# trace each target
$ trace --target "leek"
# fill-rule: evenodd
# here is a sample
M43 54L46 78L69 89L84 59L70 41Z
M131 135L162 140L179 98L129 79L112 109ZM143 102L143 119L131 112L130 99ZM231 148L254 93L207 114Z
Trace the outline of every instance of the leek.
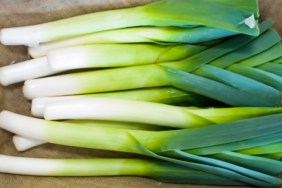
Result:
M90 111L86 110L90 108L94 104L98 105L98 102L104 102L101 106L106 109L119 109L119 115L117 115L116 111L112 111L108 110L109 116L102 119L118 120L114 117L118 116L119 120L122 118L123 122L116 121L114 122L103 122L95 120L90 121L82 120L76 120L66 121L67 123L71 123L87 125L98 127L105 127L122 128L134 130L164 130L163 128L156 126L167 119L162 120L163 118L153 125L150 126L152 118L145 118L147 113L151 113L151 111L147 112L147 110L140 110L140 105L133 102L131 105L135 105L139 108L137 110L126 104L129 104L128 101L120 106L116 106L116 100L103 100L105 101L85 100L87 104L83 104L82 100L65 99L67 100L64 103L56 101L52 107L56 107L61 106L62 110L58 113L53 110L52 113L56 114L56 118L60 117L60 119L67 119L66 115L70 115L71 112L72 119L79 118L85 119L102 118L102 112L99 107L96 109L99 109L99 114L97 114L95 109ZM199 123L202 123L206 125L211 124L217 124L221 123L230 122L241 119L246 119L252 117L256 117L264 115L272 114L281 112L282 108L258 108L252 107L250 108L246 107L240 108L222 108L214 109L186 108L183 112L187 111L187 114L191 113L196 116L206 119L206 122L202 119L198 119ZM32 141L32 139L16 136L16 139L14 139L14 143L16 147L19 151L23 151L29 149L38 145L42 144L42 141ZM187 123L183 125L186 127L194 126L192 121L187 120ZM180 120L175 120L175 117L170 115L170 121L178 122ZM149 123L148 125L144 124L137 124L132 122L143 122ZM134 113L134 119L130 120L130 115ZM60 113L62 111L68 111L68 113ZM167 124L169 122L163 122L161 125ZM173 127L180 127L180 124L178 124ZM148 109L153 109L152 107L148 106L147 105ZM126 110L120 110L125 106ZM174 112L171 108L171 115ZM144 119L140 119L141 116L144 116ZM158 107L164 107L166 106L160 105ZM76 110L72 110L74 105ZM107 115L104 111L103 116ZM131 121L131 122L126 123L126 121ZM68 109L69 110L64 110L64 108Z
M38 25L14 28L5 28L0 31L0 42L9 45L27 45L32 56L40 58L0 68L0 84L7 85L27 80L24 85L23 90L26 97L33 100L32 113L40 118L44 115L45 120L25 116L6 111L0 112L0 128L14 133L13 141L17 150L23 151L45 143L50 143L78 147L133 153L145 155L147 159L47 159L25 158L0 155L0 172L27 175L50 176L106 176L135 175L149 177L166 182L223 185L249 185L261 187L281 187L282 181L279 175L282 169L281 162L273 159L281 159L282 127L282 89L281 66L282 48L280 43L281 37L271 28L271 21L266 21L258 26L256 20L259 16L257 0L185 0L161 0L139 7L95 13ZM68 70L86 68L107 68L109 67L121 67L55 76L48 78L35 79ZM222 105L241 106L230 108L206 108L175 106L167 105L184 102L195 106ZM223 41L210 41L242 33ZM199 45L191 45L191 43L207 42ZM109 52L114 53L115 58L108 56ZM210 35L206 36L205 31L211 31ZM76 96L64 95L85 94ZM49 121L69 119L65 121ZM123 44L108 44L112 42Z
M243 185L243 183L219 176L214 175L204 172L190 169L177 165L171 163L148 159L128 159L124 158L114 159L102 159L98 158L94 159L46 159L18 157L4 155L0 155L0 172L25 175L42 176L126 176L124 175L144 176L156 179L160 181L175 183L204 184L211 185Z
M1 43L8 45L20 45L35 46L44 42L60 40L64 39L96 32L121 28L139 26L169 26L192 27L202 25L219 28L239 33L242 33L252 35L258 35L258 29L255 18L258 13L257 5L254 5L255 0L244 2L244 7L252 7L252 12L243 8L240 4L230 0L231 4L227 3L222 3L218 1L204 0L162 0L142 6L131 8L107 11L83 15L52 22L37 25L13 28L1 29Z
M201 90L205 89L208 91L195 91L190 84L188 90L220 101L229 104L237 106L243 105L244 106L279 106L281 102L281 93L277 90L261 83L235 74L231 75L239 78L236 80L230 80L240 82L237 86L238 87L248 86L244 87L251 93L245 95L241 90L236 91L236 88L230 88L228 92L230 93L234 93L233 98L226 98L225 93L219 92L220 90L216 90L220 85L214 85L215 81L199 77L201 84L194 85L197 82L193 82L192 78L186 79L187 75L197 77L187 73L184 77L178 76L178 72L165 71L164 67L160 67L159 65L144 65L142 66L138 66L103 70L64 75L40 79L26 81L23 89L25 97L30 99L38 97L68 95L75 94L92 93L130 89L172 85L176 86L174 82L177 81L182 85L181 89L185 89L183 81L189 82ZM205 66L205 68L200 70L209 71L214 71L215 68ZM215 70L222 72L228 77L231 73L219 69ZM226 84L221 84L221 90L228 87ZM255 98L249 98L255 93L260 94ZM207 88L201 86L207 83ZM246 98L243 101L242 97ZM232 99L235 102L231 102Z
M128 66L157 63L180 60L186 58L204 50L207 47L196 45L175 45L167 46L147 44L103 44L97 45L79 46L54 50L47 54L48 64L51 69L55 71L62 71L75 69L88 68L118 67Z
M147 123L157 125L165 126L182 128L186 128L192 126L202 126L212 124L209 120L199 116L198 115L183 108L160 104L154 103L132 101L117 99L101 98L84 99L70 100L58 101L51 103L47 104L44 110L44 117L49 120L62 119L92 119L103 120L122 121L143 123ZM64 113L64 108L68 108L68 113ZM72 107L76 106L75 109Z
M215 126L210 126L198 128L163 131L159 131L131 130L114 128L98 127L86 125L81 125L71 126L71 123L49 121L28 117L6 111L2 111L0 115L0 127L23 137L46 141L52 143L80 147L102 149L138 153L143 153L132 139L136 140L146 148L154 152L162 152L171 151L177 149L192 149L218 145L227 143L243 141L247 139L254 139L281 132L281 118L282 118L281 114L259 117L222 124ZM169 141L173 138L173 142ZM205 138L206 142L202 142Z
M54 70L58 71L81 68L102 67L111 67L126 66L144 64L155 63L178 60L186 58L196 53L204 50L204 47L187 45L185 46L163 47L152 45L130 45L126 44L112 45L100 45L84 46L60 49L59 50L51 51L48 55L48 62L50 67ZM278 34L272 30L268 30L255 40L238 50L233 51L232 53L215 60L210 64L218 67L225 68L229 65L242 59L246 59L246 57L255 55L265 50L269 56L273 59L277 58L276 52L273 56L267 49L271 48L276 43L280 42L280 38ZM281 44L279 43L274 50L275 51L279 50L279 55L281 55ZM112 55L117 54L117 58L114 59L108 56L111 51ZM123 49L129 49L125 52ZM146 56L142 55L146 53Z
M254 138L270 134L281 131L281 115L273 115L225 124L196 129L184 130L164 131L158 132L142 131L107 128L100 128L81 125L71 126L67 123L57 122L50 122L38 119L27 117L4 111L0 115L0 126L5 129L17 134L35 139L45 140L53 143L92 148L131 152L143 154L160 159L175 163L195 170L199 170L228 178L249 184L259 186L277 186L281 184L281 179L255 171L247 169L221 161L216 162L216 160L190 155L191 159L201 160L197 162L189 162L189 159L181 160L152 153L152 151L159 153L159 152L176 151L176 149L191 149L197 147L202 147L248 139L249 138ZM23 126L16 126L20 121ZM167 141L171 139L175 142ZM206 138L206 142L201 141ZM232 134L237 131L236 135ZM231 166L234 170L230 170ZM185 154L186 158L189 155Z
M49 120L70 119L90 119L103 120L118 121L142 123L164 126L179 128L195 127L230 122L241 119L246 119L252 117L277 113L282 113L282 108L258 108L254 107L246 108L223 108L215 109L217 108L205 109L192 109L150 102L103 98L92 98L90 99L82 99L58 101L47 103L44 110L44 117Z
M123 122L101 121L93 120L67 120L69 121L64 121L64 122L73 124L72 125L72 126L80 124L81 125L86 125L98 127L118 128L121 129L140 130L149 130L154 131L167 130L163 127L158 126L154 126L147 124L134 123L130 122L131 123ZM15 146L18 151L24 151L35 147L47 143L41 140L38 140L27 138L17 135L16 134L13 138L13 142Z
M250 41L253 45L264 41L270 37L271 39L269 43L274 45L280 39L275 32L270 30L261 35L262 39L248 36L238 36L196 54L186 59L179 61L162 63L158 64L129 67L79 73L41 79L26 81L24 87L24 93L26 97L31 99L36 97L65 95L100 92L141 88L170 85L173 85L185 90L191 91L220 101L233 106L279 106L281 103L281 92L278 90L260 82L260 80L256 81L240 75L212 66L206 64L224 55L227 57L233 56L230 52L234 51L235 57L239 53L235 50L245 47ZM176 71L171 71L166 67L180 69L197 75L183 74ZM266 30L270 26L269 22L261 23L262 32ZM209 86L212 90L205 88L198 84L193 84L195 79L202 84ZM224 92L219 93L217 90L224 90L234 97L225 96ZM248 59L252 51L246 56L243 57ZM260 51L266 48L255 48ZM221 77L217 76L220 72ZM255 93L256 98L252 97Z
M142 64L146 64L178 60L185 58L205 49L205 46L195 45L175 45L167 46L143 44L128 45L126 44L119 45L111 44L105 45L97 45L78 47L51 52L48 56L22 62L0 68L0 84L5 85L9 85L31 79L47 76L70 69L81 68L98 67L125 66ZM108 56L110 51L113 56L115 51L117 58L113 59L112 56ZM129 50L124 51L125 47Z
M187 43L194 44L213 40L218 39L229 36L235 35L236 33L221 29L209 27L182 28L178 27L138 27L136 28L129 28L113 30L95 33L87 35L54 42L44 43L38 46L29 48L28 50L30 55L34 58L41 57L47 55L51 51L57 49L69 47L74 46L98 44L121 43L146 43L167 44L167 45L175 43Z
M219 103L210 99L194 93L189 92L185 92L181 90L171 87L157 87L155 88L150 88L140 89L121 91L110 92L81 95L71 96L49 97L44 97L36 98L32 100L31 112L33 116L39 117L43 117L45 105L49 102L59 101L66 100L73 100L87 98L95 98L100 97L124 99L142 101L148 101L152 102L172 104L181 105L205 107L208 106L223 106Z
M173 79L188 81L188 80L178 76L175 72L165 72L163 68L157 65L145 65L143 66L122 68L97 71L72 74L35 80L26 81L24 87L24 93L26 97L31 99L36 97L49 96L70 95L70 94L102 92L129 89L146 87L163 86L171 84L173 85L174 83ZM251 90L253 86L254 90L250 94L262 89L266 90L259 95L266 95L263 101L258 98L249 99L248 95L244 101L239 98L241 94L239 95L235 94L235 88L231 88L230 92L234 93L234 97L234 98L223 99L226 97L220 97L217 91L213 88L212 92L217 94L212 96L211 90L207 89L207 92L201 93L197 90L196 93L204 95L229 104L242 105L250 104L248 105L276 106L280 106L281 94L277 91L270 87L243 77L238 75L232 74L232 76L241 78L238 81L242 80L238 86L242 87L247 84L246 89ZM214 86L214 84L209 84L214 81L202 78L201 84L208 82L209 87ZM206 89L200 85L196 85L194 87L200 87L201 90ZM205 69L201 68L201 70L207 70L207 68L211 69L213 67L207 67L206 65ZM194 92L190 85L188 89ZM225 71L226 76L231 74ZM110 74L115 77L111 79ZM228 86L223 85L223 89ZM231 99L236 101L231 103ZM190 77L190 83L193 82ZM55 85L51 83L57 83ZM211 71L215 69L214 67Z

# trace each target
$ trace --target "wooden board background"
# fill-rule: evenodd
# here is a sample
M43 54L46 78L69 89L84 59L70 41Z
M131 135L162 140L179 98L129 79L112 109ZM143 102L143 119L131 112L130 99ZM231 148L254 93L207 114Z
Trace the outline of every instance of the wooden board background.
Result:
M34 24L50 21L72 16L98 11L135 6L150 2L152 0L61 0L0 0L0 28L19 26ZM37 187L44 188L56 187L65 188L73 187L96 188L103 188L112 187L119 188L140 187L153 188L157 187L166 188L174 188L205 187L207 186L180 185L161 183L150 179L138 177L88 177L82 178L36 177L2 174L0 172L0 187L7 188L33 188ZM132 155L103 151L79 149L70 147L57 146L49 144L31 150L23 153L17 153L11 142L12 134L6 132L0 129L0 154L5 154L30 157L69 158L72 157L78 158L83 157L99 157L103 156L108 157L127 157ZM30 102L23 98L21 89L22 83L4 88L0 86L0 110L7 109L19 113L29 115L30 106ZM261 17L263 19L267 17L276 21L275 27L282 35L282 0L260 0ZM25 47L7 47L0 45L0 66L6 65L12 63L21 61L29 58Z

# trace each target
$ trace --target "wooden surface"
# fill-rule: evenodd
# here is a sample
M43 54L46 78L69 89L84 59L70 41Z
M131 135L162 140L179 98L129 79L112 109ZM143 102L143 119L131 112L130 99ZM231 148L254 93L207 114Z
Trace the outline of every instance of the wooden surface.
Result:
M58 19L92 12L140 5L150 2L150 0L60 0L0 0L0 28L19 26L41 23ZM33 188L38 187L43 188L58 187L62 188L79 187L88 188L92 187L99 188L105 188L109 187L122 188L132 187L141 188L151 188L155 187L168 188L173 188L206 187L204 186L180 185L166 184L145 178L131 177L97 177L75 178L39 177L22 176L16 175L0 174L0 187L7 188ZM18 153L14 148L11 141L12 135L0 129L0 154L4 154L31 157L68 158L73 157L77 158L84 157L99 157L103 156L108 157L127 157L132 155L93 150L80 149L69 147L57 146L48 144L23 153ZM19 113L29 115L30 106L30 102L23 98L21 89L22 83L4 88L0 86L0 110L7 109ZM262 18L269 17L277 22L275 26L282 35L282 24L278 22L282 19L282 0L260 0L261 14ZM12 63L21 61L29 58L25 47L5 47L0 44L0 66L6 65Z

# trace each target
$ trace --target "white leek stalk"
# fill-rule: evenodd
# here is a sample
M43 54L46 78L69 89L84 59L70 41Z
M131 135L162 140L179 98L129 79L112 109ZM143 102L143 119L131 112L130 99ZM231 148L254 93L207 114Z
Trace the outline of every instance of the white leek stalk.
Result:
M111 92L98 93L81 95L68 96L50 97L42 97L36 98L32 100L31 112L34 116L39 117L43 117L45 107L47 103L52 102L66 100L70 99L74 100L76 99L91 98L95 98L100 97L124 99L142 101L147 101L160 103L173 104L184 104L188 106L213 106L218 104L217 102L193 93L187 92L177 89L173 87L157 87L153 88L149 88L132 90L119 91Z
M16 114L8 111L2 111L0 114L0 127L15 134L25 137L45 141L51 143L79 147L90 148L137 153L141 154L152 155L149 150L156 153L182 149L189 150L199 148L214 146L236 142L244 142L249 139L258 141L258 144L265 144L264 140L258 140L265 137L281 132L281 114L277 114L259 117L213 126L209 126L198 128L161 131L134 130L115 128L103 127L99 127L88 125L73 125L72 123L48 121ZM253 144L246 142L247 145L238 145L237 149L244 148L253 147ZM206 138L206 142L201 141Z
M281 113L282 108L258 108L254 107L244 108L223 108L215 109L217 108L205 109L192 109L150 102L138 101L120 99L98 98L86 98L82 99L72 99L47 103L44 110L44 118L48 120L73 119L88 119L103 120L120 121L142 123L179 128L184 128L202 126L218 123L223 123L241 119L274 113Z
M161 104L145 102L125 100L120 99L98 98L93 98L89 99L83 99L67 100L51 102L46 104L44 111L44 118L48 120L65 119L94 119L99 120L122 121L141 123L146 123L150 124L163 126L183 128L193 126L202 126L210 123L209 121L201 118L194 114L189 112L184 108ZM64 110L69 109L66 111Z
M0 68L0 84L5 86L16 83L24 81L30 79L42 77L54 74L59 72L60 71L55 71L49 68L46 57L41 57L43 58L34 59L5 66Z
M154 131L161 130L165 130L163 127L155 126L144 124L137 123L123 122L106 121L88 120L68 120L70 121L65 121L63 122L70 123L72 124L69 126L82 125L93 126L98 127L115 128L133 130L149 130ZM25 151L35 147L46 143L47 142L41 140L33 139L26 137L18 136L20 135L15 135L13 138L13 143L15 147L18 151Z
M254 107L239 107L237 108L213 108L209 109L193 108L184 108L187 114L191 113L197 116L203 118L198 121L204 123L205 123L204 118L206 121L206 125L217 123L215 124L230 122L237 120L277 113L281 113L282 108L276 108ZM159 127L154 125L138 124L130 122L117 122L119 121L111 122L107 121L87 120L69 120L71 121L66 121L67 123L88 125L98 127L109 127L126 129L133 130L163 130ZM104 108L115 109L119 109L121 114L123 111L124 113L122 121L126 121L130 120L126 116L135 113L135 119L132 121L140 121L144 122L144 119L139 119L142 115L146 117L146 109L142 108L145 112L141 111L131 108L127 105L122 105L118 107L113 104L110 99L110 105L105 104ZM29 138L25 138L17 136L18 139L14 139L14 143L16 148L21 151L29 149L41 144L42 144L42 141L37 141ZM97 111L94 109L90 112L85 110L81 110L77 105L75 109L85 116L79 116L85 118L88 112L89 116L87 118L100 115L102 114L97 115ZM68 110L76 114L71 118L77 118L78 114L77 111L72 111L73 108L69 106L65 106ZM90 101L86 103L89 105L81 105L81 108L86 109L90 109ZM187 124L183 126L189 127L193 123L188 121L191 119L187 119ZM53 100L53 104L60 105L61 101ZM42 102L46 102L44 98L39 99L40 104ZM66 102L76 100L72 99L65 99ZM152 118L148 115L147 124ZM164 105L158 105L165 111ZM118 115L113 111L109 110L113 115ZM170 120L174 120L174 116L169 116ZM109 119L115 118L110 115L109 114L108 120ZM102 113L100 108L98 108L98 113L101 113ZM21 145L24 145L24 149L19 149L17 148L22 148ZM52 99L47 98L47 101L52 101ZM135 103L137 108L141 106ZM126 110L120 110L122 106ZM76 98L79 101L84 100ZM59 114L67 114L63 112ZM159 124L162 122L157 120ZM66 111L63 108L62 111ZM175 106L174 110L177 108ZM157 113L156 111L153 113ZM173 108L169 109L172 110ZM169 114L172 115L173 113ZM134 105L134 103L131 104ZM155 117L155 115L152 116Z
M186 58L199 52L205 49L206 47L198 45L170 45L166 46L153 44L98 44L92 45L70 47L51 51L47 54L48 64L51 69L55 71L62 71L75 69L90 68L117 67L138 65L147 64L157 63L180 60Z
M88 176L144 176L156 179L160 181L174 183L198 184L219 185L243 185L238 181L233 180L223 177L196 170L194 170L167 162L149 159L110 158L103 159L99 158L85 159L58 159L36 158L19 157L4 155L0 155L0 172L5 173L25 175L42 176L81 176L79 177Z
M153 64L145 65L125 67L91 71L75 73L49 77L47 78L34 79L25 81L23 88L23 93L26 98L31 99L39 97L68 95L93 93L102 92L124 90L128 89L149 88L147 87L165 86L169 85L169 81L164 79L166 74L163 69L159 65ZM138 71L134 71L136 68ZM121 87L121 81L123 82Z

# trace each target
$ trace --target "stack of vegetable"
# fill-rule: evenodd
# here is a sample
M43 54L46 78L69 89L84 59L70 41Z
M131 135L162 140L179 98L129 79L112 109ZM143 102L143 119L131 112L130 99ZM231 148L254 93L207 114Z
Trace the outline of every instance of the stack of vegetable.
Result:
M46 143L140 154L140 158L52 159L25 158L5 155L0 155L0 172L30 175L49 176L100 176L133 175L150 177L164 182L218 185L249 185L261 187L279 187L282 183L280 176L282 169L282 106L282 49L278 33L271 28L272 22L268 20L258 24L259 14L257 0L162 0L139 7L94 13L38 25L1 29L0 42L5 45L27 45L33 59L0 68L0 83L4 86L24 81L23 92L25 97L32 100L31 114L36 117L29 117L7 111L0 112L0 127L15 134L13 141L19 152Z

